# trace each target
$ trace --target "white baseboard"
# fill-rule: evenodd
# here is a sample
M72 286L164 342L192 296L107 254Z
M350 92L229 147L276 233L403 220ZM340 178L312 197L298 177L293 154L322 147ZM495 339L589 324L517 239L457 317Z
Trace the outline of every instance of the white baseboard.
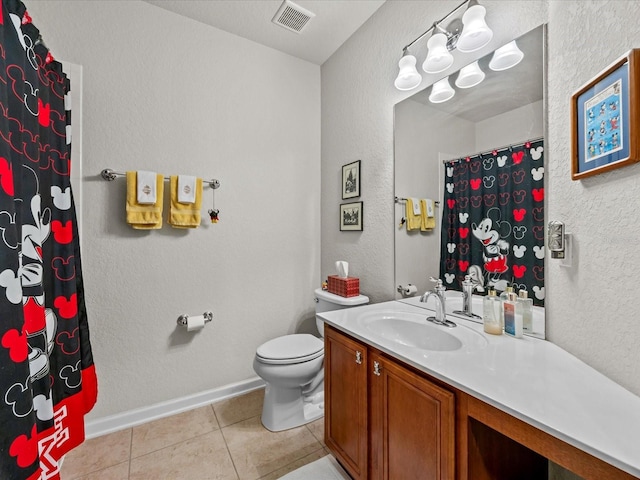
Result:
M264 382L259 376L239 382L214 389L136 409L113 415L85 422L85 435L88 439L111 433L162 418L247 393L265 386Z

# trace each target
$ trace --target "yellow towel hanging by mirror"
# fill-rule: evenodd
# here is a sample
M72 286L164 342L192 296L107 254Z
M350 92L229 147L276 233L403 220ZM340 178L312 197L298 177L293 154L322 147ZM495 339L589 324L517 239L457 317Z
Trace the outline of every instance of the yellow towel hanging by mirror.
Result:
M422 220L420 214L416 214L413 207L414 200L411 198L406 199L405 209L406 225L407 231L416 230L421 228Z
M430 199L420 199L421 221L421 231L430 231L434 229L436 224L435 217L435 202ZM432 212L430 217L429 212Z

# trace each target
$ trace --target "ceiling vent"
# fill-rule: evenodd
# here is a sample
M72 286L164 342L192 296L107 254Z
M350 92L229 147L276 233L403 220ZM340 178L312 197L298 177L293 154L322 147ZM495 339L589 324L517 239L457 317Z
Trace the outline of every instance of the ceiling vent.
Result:
M308 23L315 15L315 14L288 0L284 0L278 11L276 13L271 22L296 33L301 33Z

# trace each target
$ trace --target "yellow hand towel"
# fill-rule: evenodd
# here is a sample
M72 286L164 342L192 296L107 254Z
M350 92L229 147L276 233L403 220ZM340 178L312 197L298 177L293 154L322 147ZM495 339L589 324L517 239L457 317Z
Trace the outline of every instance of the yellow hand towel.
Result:
M406 225L407 231L415 230L420 229L421 225L421 215L415 215L413 207L414 200L410 198L406 198L406 210L405 214L406 220Z
M433 200L429 199L420 199L421 221L421 231L432 231L435 227L435 215L429 216L428 212L434 212L435 205ZM427 201L431 204L428 206Z
M200 209L201 211L203 182L201 178L196 178L195 198L195 202L190 204L184 204L179 202L178 197L178 176L170 176L171 201L170 210L168 218L168 223L175 228L197 228L201 222Z
M127 222L135 229L158 229L162 227L163 192L164 182L164 177L160 174L157 175L156 184L156 204L139 204L137 200L137 172L133 171L126 171L127 187L126 212Z

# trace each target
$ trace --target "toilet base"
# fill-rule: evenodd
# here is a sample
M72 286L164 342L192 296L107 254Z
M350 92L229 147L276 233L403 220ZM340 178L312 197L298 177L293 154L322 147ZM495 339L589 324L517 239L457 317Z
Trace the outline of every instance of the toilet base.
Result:
M324 391L317 391L313 394L307 395L302 395L300 388L294 389L275 388L271 385L267 384L265 391L265 395L261 420L264 427L273 432L281 431L297 427L314 421L324 416Z

